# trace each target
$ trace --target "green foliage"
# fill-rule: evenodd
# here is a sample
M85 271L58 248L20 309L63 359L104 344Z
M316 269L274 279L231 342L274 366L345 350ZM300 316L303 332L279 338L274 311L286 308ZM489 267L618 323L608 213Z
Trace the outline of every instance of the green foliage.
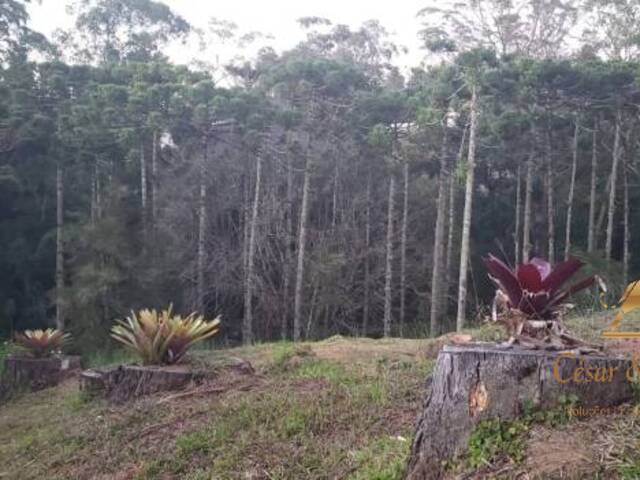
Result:
M478 424L469 438L467 462L472 468L477 468L491 464L500 459L507 458L514 462L519 463L524 459L526 434L533 424L540 423L555 428L566 423L571 420L570 410L578 405L579 400L577 395L560 395L557 407L546 409L539 409L530 401L524 403L523 417L510 421L503 421L497 418L483 421Z
M125 321L121 320L112 329L112 337L139 356L144 364L172 364L180 361L192 345L213 336L218 332L219 318L207 322L203 316L197 316L195 312L185 317L173 314L171 305L168 309L159 312L155 310L141 310L137 315L133 312Z
M620 476L620 480L635 480L640 478L640 459L625 459L622 463L617 469L617 472Z
M300 345L296 345L290 342L279 342L281 343L274 344L272 350L273 364L276 369L285 370L288 366L291 360L295 358L302 358L314 355L309 347L310 346Z
M558 397L558 403L556 407L548 409L541 409L534 407L531 402L526 402L524 406L524 420L529 423L542 423L549 426L554 427L565 424L572 419L571 410L578 406L579 402L579 397L574 394L567 395L563 394Z
M4 341L5 342L0 342L0 378L2 374L4 369L4 361L7 356L11 353L12 349L12 345L8 342Z
M300 364L293 374L295 378L306 379L322 379L327 380L335 384L346 384L350 382L352 378L348 373L343 366L326 360L307 359Z
M518 420L509 422L504 422L497 419L483 421L479 423L472 433L469 439L469 453L468 462L471 467L476 468L490 464L501 457L507 457L518 464L524 459L525 447L523 435L529 428L528 422L522 420Z
M130 350L122 348L117 348L115 349L95 349L83 357L83 363L88 368L94 368L129 363L133 361L136 357Z

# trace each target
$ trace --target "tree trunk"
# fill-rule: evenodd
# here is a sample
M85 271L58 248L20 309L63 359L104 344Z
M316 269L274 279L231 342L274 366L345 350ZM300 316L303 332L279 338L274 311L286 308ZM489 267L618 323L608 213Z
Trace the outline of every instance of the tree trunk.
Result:
M371 174L369 174L367 180L365 216L365 254L364 277L364 290L363 307L362 330L362 335L367 337L369 325L370 299L370 256L371 218Z
M293 240L293 175L292 156L289 151L287 154L287 167L286 206L286 219L285 224L286 234L285 257L283 278L283 314L281 330L281 339L286 340L288 333L288 327L290 307L290 300L289 296L292 270Z
M143 237L145 240L145 244L146 246L147 228L147 174L146 161L144 151L144 143L141 138L140 145L140 162L141 184L141 213L143 229Z
M546 176L547 198L547 224L548 260L551 264L555 264L555 210L554 187L554 179L551 148L551 134L548 126L547 125L546 134L546 149L545 153L546 161Z
M477 133L479 112L478 111L478 99L477 86L473 85L472 90L468 157L466 177L465 200L462 231L458 295L456 326L457 331L463 330L466 311L467 281L467 275L470 252L470 235L475 167L476 137Z
M448 209L448 217L447 224L448 228L446 252L445 281L445 291L444 296L445 300L443 312L448 312L451 289L451 280L454 275L453 266L453 250L455 227L456 198L457 190L456 179L453 173L453 169L449 169L448 187L449 189L449 198L447 203ZM466 126L463 131L457 158L456 165L461 164L463 160L464 151L466 142L466 138L468 130L468 126Z
M92 227L95 227L97 222L97 207L96 203L97 199L96 200L97 194L97 160L94 164L94 166L91 177L91 194L90 217L90 223Z
M405 303L406 299L406 259L408 216L409 200L409 163L405 159L403 167L403 212L401 229L400 276L400 303L399 326L399 336L402 336L405 320L406 307Z
M515 259L515 264L516 266L520 264L520 240L521 218L522 203L521 198L521 167L519 163L517 170L516 189L515 219L514 245Z
M385 337L389 337L391 333L392 317L392 277L393 255L393 240L394 236L393 229L394 224L393 220L394 208L395 184L395 178L392 172L389 183L388 210L387 217L386 250L386 255L384 309L383 333Z
M64 233L64 188L63 169L60 161L58 160L56 174L56 266L55 271L56 293L56 328L62 332L65 327L64 304L63 296L64 284L64 241L63 237Z
M535 153L533 146L527 161L526 169L525 190L524 219L523 226L523 243L522 262L527 263L530 257L531 249L532 207L533 179L534 162L533 161Z
M293 338L295 342L300 341L301 337L301 317L304 269L305 254L307 231L307 224L311 168L311 154L307 151L303 183L302 202L300 216L298 243L296 279L294 301L294 333Z
M248 345L253 342L253 331L252 304L254 281L254 262L256 243L256 234L260 197L260 192L262 168L262 154L258 150L256 161L256 168L255 187L251 218L247 260L247 268L245 282L245 308L242 333L243 337L243 344Z
M243 282L246 282L246 278L248 267L248 249L250 233L249 226L250 228L250 219L249 221L250 211L249 205L250 201L249 199L251 184L249 178L250 170L249 172L248 161L245 169L245 173L243 176L242 188L243 186L242 199L242 216L243 238L242 249L243 271Z
M561 396L577 395L580 408L617 406L633 398L633 388L626 375L632 362L623 359L518 349L506 349L488 345L470 345L466 346L445 346L439 354L429 390L427 391L417 426L408 467L407 479L414 480L444 479L443 463L468 449L469 435L480 422L498 418L502 421L512 420L522 415L526 408L550 409L561 406ZM570 378L585 365L596 368L612 380L603 382L575 382Z
M595 235L595 221L596 199L597 173L597 138L598 122L595 120L592 135L592 151L591 172L590 193L590 197L588 221L588 253L592 253L596 250Z
M572 215L573 203L575 188L577 168L578 147L579 133L579 122L576 116L573 142L572 147L572 163L570 183L567 205L567 211L565 231L565 242L564 259L568 261L571 247L571 235Z
M333 186L332 199L332 208L331 231L332 235L335 231L337 212L338 194L339 176L339 169L338 162L336 159L335 165Z
M610 186L608 206L606 240L605 254L607 262L610 262L612 256L614 220L615 210L615 201L617 182L617 174L620 157L621 144L621 132L622 114L619 108L616 115L615 137L614 142L613 156Z
M606 230L604 227L605 221L607 217L608 207L608 200L611 187L612 172L610 171L607 179L605 187L604 196L607 200L602 202L597 218L595 230L595 243L596 247L600 242L600 240L602 233L606 238Z
M156 130L154 130L152 138L152 147L151 170L151 180L150 184L151 188L151 193L152 213L151 217L152 229L154 229L156 225L158 212L157 196L158 182L157 163L158 141L158 135Z
M623 247L623 279L624 285L627 285L629 281L629 271L631 256L630 245L631 241L630 218L630 211L629 188L627 163L630 156L627 155L623 164L623 180L624 194L623 217L624 232Z
M205 250L206 234L207 208L206 210L207 194L206 181L208 140L204 138L203 145L203 152L200 164L199 207L198 249L197 256L197 302L198 310L202 315L206 314L205 309L205 268L206 254Z
M448 132L446 124L443 128L443 141L441 150L440 169L438 180L438 193L436 211L436 222L434 238L432 270L430 317L430 336L434 337L439 334L440 312L440 308L442 304L442 286L445 249L444 242L446 206L446 183L448 176Z

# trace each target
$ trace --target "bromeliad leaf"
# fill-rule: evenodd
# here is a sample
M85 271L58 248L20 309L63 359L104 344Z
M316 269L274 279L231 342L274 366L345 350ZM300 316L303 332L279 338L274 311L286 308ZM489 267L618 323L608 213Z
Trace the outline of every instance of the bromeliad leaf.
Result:
M70 339L70 335L57 329L49 328L50 329L27 330L22 333L15 334L15 343L26 349L32 355L37 358L49 356L55 351L60 350L64 344Z
M192 345L213 336L218 332L220 322L219 317L209 322L202 315L197 316L195 312L185 317L173 314L171 305L167 310L159 311L146 309L139 311L137 315L134 311L124 320L117 320L111 334L113 338L138 355L144 364L172 364L181 360Z
M561 308L564 301L570 296L592 285L595 280L594 276L587 278L567 288L563 288L565 283L584 266L580 260L571 258L552 267L548 262L540 258L534 258L529 262L518 266L514 271L493 255L489 255L487 258L483 259L490 278L495 284L499 292L508 299L508 308L517 310L532 319L552 319L556 317Z

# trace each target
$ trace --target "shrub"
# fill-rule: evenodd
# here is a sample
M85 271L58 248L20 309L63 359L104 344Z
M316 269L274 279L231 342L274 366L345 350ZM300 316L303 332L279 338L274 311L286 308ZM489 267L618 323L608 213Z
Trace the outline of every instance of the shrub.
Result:
M33 356L37 358L47 357L56 351L60 350L65 342L70 338L70 335L57 329L48 328L50 329L27 330L22 333L15 334L15 343L19 346L25 349Z
M171 305L167 310L159 311L146 309L139 311L137 315L133 312L124 320L118 320L116 325L112 328L111 336L139 356L144 364L173 364L179 362L193 344L211 337L218 332L219 318L209 321L205 320L202 315L197 316L195 312L185 317L173 314Z

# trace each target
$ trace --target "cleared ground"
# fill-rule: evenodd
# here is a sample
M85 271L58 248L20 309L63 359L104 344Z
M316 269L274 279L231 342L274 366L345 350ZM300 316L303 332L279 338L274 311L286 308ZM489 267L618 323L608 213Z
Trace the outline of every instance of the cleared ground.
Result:
M157 395L123 407L109 406L99 401L85 401L73 379L56 388L22 396L0 407L0 478L7 479L360 479L401 479L412 437L414 421L424 395L424 381L433 367L435 354L444 340L375 340L334 337L321 342L296 345L281 343L211 352L197 351L193 362L206 363L230 356L248 359L257 370L254 376L225 375L214 385L206 385L178 394ZM517 463L503 456L480 471L469 470L462 458L455 469L459 478L640 478L640 423L635 415L623 414L570 422L552 426L543 423L535 425L524 435L523 458ZM595 339L610 317L601 315L589 320L577 319L568 323ZM496 339L496 329L485 328L471 332L476 339Z

